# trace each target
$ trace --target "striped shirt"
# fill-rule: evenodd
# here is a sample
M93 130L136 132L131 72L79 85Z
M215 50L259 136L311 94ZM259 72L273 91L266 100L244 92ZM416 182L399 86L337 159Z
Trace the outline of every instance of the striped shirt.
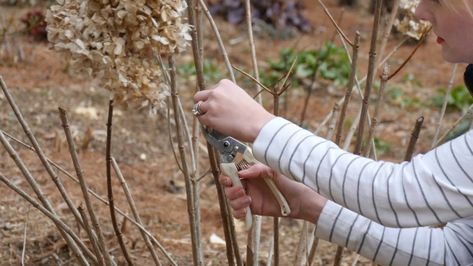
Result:
M373 160L352 154L341 149L332 142L315 135L282 118L277 117L266 124L259 134L253 145L253 150L257 159L283 174L305 184L334 202L329 202L323 210L318 222L318 234L322 237L359 252L381 264L412 265L438 264L467 265L473 263L473 130L423 155L416 156L409 162L404 162L399 164ZM443 229L434 229L425 226L447 223Z

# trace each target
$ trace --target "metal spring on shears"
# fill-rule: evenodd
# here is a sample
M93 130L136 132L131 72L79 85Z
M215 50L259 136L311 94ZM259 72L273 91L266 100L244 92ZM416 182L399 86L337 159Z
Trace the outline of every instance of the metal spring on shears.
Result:
M246 169L248 169L252 164L249 163L245 160L243 160L235 164L236 166L238 171Z

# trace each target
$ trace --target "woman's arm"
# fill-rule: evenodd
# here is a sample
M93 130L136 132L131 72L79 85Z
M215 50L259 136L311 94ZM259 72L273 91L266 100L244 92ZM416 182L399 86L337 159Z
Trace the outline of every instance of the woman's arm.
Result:
M350 209L382 224L397 227L411 227L445 223L445 222L473 215L473 130L424 155L418 155L409 162L398 164L372 160L349 153L341 149L332 142L315 135L282 118L274 118L263 126L253 146L254 152L257 159L283 174L302 182L328 198Z
M443 228L418 227L414 228L391 228L383 226L332 202L327 202L318 220L316 233L318 237L348 248L381 265L471 265L473 261L473 218L459 220L449 223Z

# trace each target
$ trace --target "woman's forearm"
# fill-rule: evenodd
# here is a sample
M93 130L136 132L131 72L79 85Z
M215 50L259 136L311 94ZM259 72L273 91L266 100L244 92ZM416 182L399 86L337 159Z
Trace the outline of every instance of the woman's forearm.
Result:
M329 201L322 212L317 223L317 236L328 241L336 243L360 254L372 260L381 265L470 265L473 261L473 245L472 236L473 220L469 218L449 223L443 228L418 227L414 228L391 228L383 226Z
M254 153L257 159L284 175L289 176L307 185L324 196L350 209L382 224L397 227L409 227L438 224L473 215L473 191L470 187L473 183L473 131L425 155L416 156L410 163L395 164L387 162L375 161L348 153L329 141L315 135L282 118L274 118L263 127L253 146Z

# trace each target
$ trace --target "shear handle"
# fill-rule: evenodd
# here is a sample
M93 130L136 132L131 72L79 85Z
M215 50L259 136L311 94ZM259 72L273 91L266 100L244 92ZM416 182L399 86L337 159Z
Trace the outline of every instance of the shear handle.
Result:
M288 216L291 212L291 210L287 201L284 196L277 187L274 182L271 178L264 178L265 183L267 184L278 203L281 209L281 212L282 216ZM252 164L259 163L254 157L249 147L243 152L243 159L249 163Z

